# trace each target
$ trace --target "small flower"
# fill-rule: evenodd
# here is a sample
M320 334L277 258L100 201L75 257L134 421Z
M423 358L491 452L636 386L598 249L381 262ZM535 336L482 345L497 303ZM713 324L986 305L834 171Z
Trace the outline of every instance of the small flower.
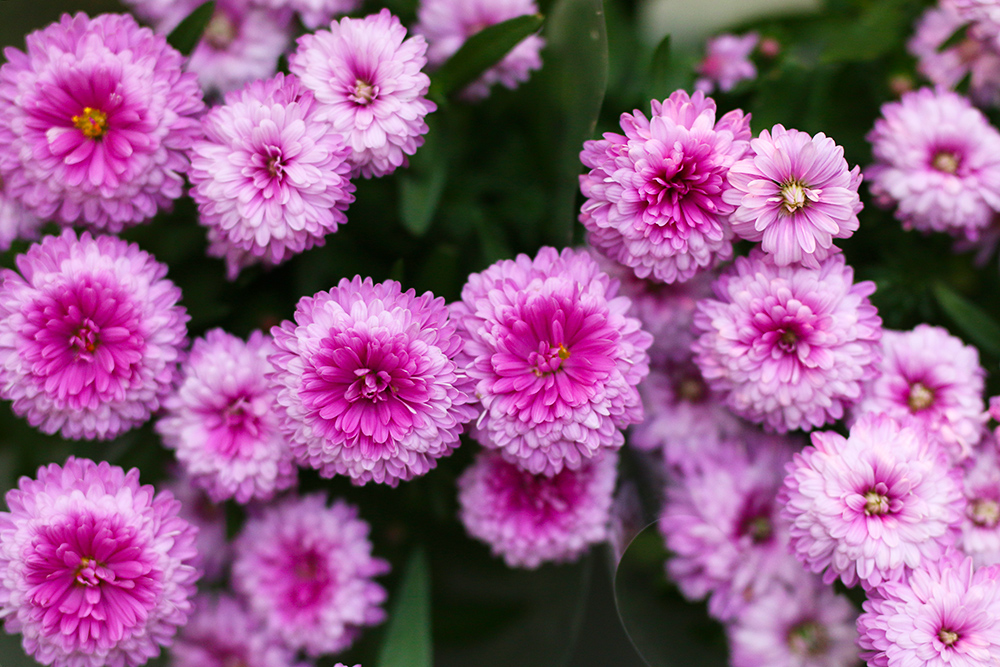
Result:
M710 387L724 396L727 404L736 414L780 432L801 428L819 427L843 417L844 410L860 398L862 382L876 375L882 322L868 298L876 286L870 281L853 284L853 272L840 255L830 256L816 269L793 266L776 267L760 250L740 259L714 284L718 299L701 300L694 322L700 336L693 346L696 361Z
M270 337L254 331L247 343L219 329L214 329L194 342L190 355L183 366L179 388L164 401L165 416L155 425L167 448L175 450L178 459L195 484L206 490L215 503L234 497L239 504L253 500L269 500L276 492L294 486L297 476L291 450L279 426L275 388L266 376L273 370L267 358L274 350Z
M179 503L168 493L156 494L152 486L140 486L138 471L71 457L63 467L53 464L39 469L36 480L22 476L17 488L5 494L9 512L0 512L0 605L7 632L23 634L22 648L42 664L58 667L138 667L159 654L161 646L169 645L176 630L187 622L198 573L192 563L197 554L194 548L195 530L178 516Z
M897 204L896 215L907 229L944 232L973 241L988 228L994 216L1000 209L1000 134L966 98L952 92L924 88L904 95L900 101L883 105L881 117L867 136L876 162L864 171L872 192L883 205Z
M950 467L946 454L918 422L901 423L888 416L867 414L853 425L848 439L834 432L812 433L813 446L805 448L788 467L781 496L782 516L790 522L791 545L797 557L813 572L823 573L826 584L839 578L849 587L860 581L868 588L894 581L936 559L954 542L964 509L959 470Z
M271 357L280 408L284 413L282 427L299 462L319 470L322 476L349 475L357 485L373 481L392 485L426 473L458 445L462 425L474 417L472 384L455 360L463 344L442 300L428 292L417 298L413 289L403 292L396 281L373 284L371 278L350 280L342 279L335 289L300 299L293 322L287 321L272 329L276 351Z
M81 12L26 37L27 54L12 48L5 52L7 61L0 69L0 147L0 176L6 184L7 193L37 217L72 224L81 223L114 233L150 218L182 194L188 162L184 153L200 131L195 117L205 108L194 74L182 72L184 57L149 29L140 27L131 16L107 14L91 19Z
M539 13L535 0L422 0L418 8L418 23L413 32L424 36L428 43L427 57L430 67L438 67L458 51L468 38L485 28L522 15ZM498 82L511 90L528 80L531 71L539 69L542 65L540 52L544 46L544 40L538 35L530 35L510 50L502 60L487 70L475 81L467 86L462 93L468 99L477 100L486 98L492 85Z
M313 30L329 25L335 16L353 13L361 6L360 0L256 0L258 4L277 10L288 9L296 11L306 29Z
M475 392L485 411L476 423L475 437L486 447L502 450L504 457L534 474L554 475L566 467L577 469L587 460L623 445L622 428L642 420L642 406L636 386L649 371L646 350L652 341L637 319L627 316L629 298L616 296L617 284L611 281L586 251L543 247L534 260L525 255L494 264L481 273L471 275L462 292L462 301L452 305L452 314L461 324L468 375L477 382Z
M607 539L612 499L617 473L617 454L609 453L574 470L566 468L553 476L535 475L507 461L496 452L483 451L459 479L459 516L469 534L489 545L494 555L503 557L508 566L534 569L546 562L566 562L578 559L591 545Z
M989 442L988 446L980 447L964 468L964 493L966 500L965 514L962 523L958 546L965 555L971 556L976 567L1000 564L1000 456L993 442Z
M327 508L325 496L320 493L297 498L290 498L264 509L260 515L249 519L234 544L235 557L232 575L233 586L267 630L293 649L305 651L311 657L346 650L360 634L363 627L380 623L387 617L381 606L386 598L386 591L371 579L389 572L389 563L373 556L368 523L358 518L357 508L340 501Z
M621 126L625 134L605 133L602 140L585 142L580 161L592 171L580 176L581 191L586 198L579 220L589 230L588 242L605 255L633 269L637 276L668 283L682 282L732 256L731 237L728 216L736 208L725 201L722 194L730 187L726 178L729 168L747 153L750 137L749 118L740 111L731 111L716 122L716 103L697 91L692 97L680 89L663 102L652 101L649 121L639 110L621 116Z
M717 86L721 92L730 92L740 81L756 79L757 71L750 57L759 42L759 35L753 31L742 36L724 34L707 40L704 59L695 68L700 77L695 83L695 88L707 95L712 93Z
M361 19L345 18L330 25L330 29L299 37L297 50L289 57L289 68L315 96L321 106L320 119L330 122L336 132L343 134L352 151L349 161L353 168L352 176L362 175L366 178L385 175L406 164L406 157L415 153L428 129L423 117L436 110L436 105L425 98L431 80L420 70L426 63L426 42L420 35L406 39L406 29L387 8L378 13Z
M226 104L213 109L204 119L205 139L195 143L191 151L192 196L199 206L201 224L209 228L210 255L225 257L229 278L234 279L242 268L257 261L274 266L314 246L324 244L324 237L347 221L344 211L353 200L354 185L348 179L350 168L346 161L350 150L328 124L318 119L320 110L311 93L303 88L295 77L280 74L268 81L257 81L226 97Z
M177 375L177 363L186 344L186 310L178 304L181 290L164 278L167 268L137 246L113 237L76 236L72 230L65 230L61 236L48 236L17 259L20 273L5 269L0 276L0 397L13 401L13 411L46 433L60 432L64 438L110 439L147 421L168 394Z
M778 266L799 263L814 269L829 255L838 251L832 240L850 237L859 225L857 214L862 208L858 192L861 178L859 166L849 171L842 149L822 133L811 135L775 124L770 133L762 131L759 138L752 140L750 154L730 168L727 177L732 188L724 193L723 200L737 208L730 217L733 230L741 238L760 243L763 250L771 255Z

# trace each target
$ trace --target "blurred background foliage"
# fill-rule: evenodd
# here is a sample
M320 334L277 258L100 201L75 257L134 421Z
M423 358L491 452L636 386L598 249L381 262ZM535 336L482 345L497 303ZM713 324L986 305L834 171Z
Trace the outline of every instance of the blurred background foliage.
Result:
M581 244L578 154L584 140L618 129L618 117L681 88L691 89L702 42L685 33L649 41L648 7L624 0L542 0L545 68L518 90L495 89L488 100L475 105L446 100L430 118L430 133L408 169L377 180L359 180L348 223L318 247L269 272L255 267L228 283L221 261L205 257L206 239L189 199L180 200L173 211L124 234L170 266L169 277L182 288L193 338L216 326L245 337L253 329L267 329L292 315L297 300L357 274L401 281L403 286L456 300L468 274L521 252L534 254L541 245ZM687 604L662 575L663 548L655 529L642 530L619 564L610 548L598 548L576 565L547 566L533 572L511 571L465 535L456 518L455 481L477 447L470 441L427 476L392 489L371 485L358 489L341 479L324 480L303 471L302 489L322 488L362 505L362 516L372 523L377 554L393 562L393 574L385 578L401 627L371 629L342 661L371 667L391 664L381 646L387 635L421 655L433 649L433 665L631 666L644 664L630 645L629 634L650 665L725 665L722 629L708 620L702 606ZM725 27L736 32L752 29L782 45L777 57L758 61L759 77L715 98L721 113L738 107L751 112L754 134L777 123L812 133L823 132L844 147L849 164L867 166L872 158L865 136L895 89L922 85L904 48L916 18L930 3L923 0L827 0L818 11L793 11ZM997 259L978 267L970 254L955 254L949 237L904 232L891 213L877 208L862 185L861 230L840 244L859 279L873 279L879 287L873 298L887 326L900 329L926 322L943 325L981 348L983 366L991 373L1000 361L1000 342ZM160 482L171 460L149 425L106 443L71 443L36 433L4 405L0 406L0 492L41 465L73 454L141 468L144 482ZM64 11L122 11L115 0L0 0L0 44L22 47L25 33L54 21ZM646 507L635 516L636 531L655 516L656 488L649 488L644 460L631 453L623 459L623 476L636 480ZM0 665L11 667L32 664L20 651L18 637L0 637ZM415 22L416 0L386 1L408 26ZM26 242L0 256L0 265L11 268ZM240 509L226 507L233 532L239 528ZM618 621L615 592L627 633ZM406 564L417 547L425 554ZM990 395L999 388L990 376ZM370 0L363 13L378 9Z

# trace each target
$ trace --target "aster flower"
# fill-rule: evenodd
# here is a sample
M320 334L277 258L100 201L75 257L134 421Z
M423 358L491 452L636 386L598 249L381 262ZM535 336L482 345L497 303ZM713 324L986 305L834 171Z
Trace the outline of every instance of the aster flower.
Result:
M992 38L996 44L1000 47L1000 5L994 0L948 0L949 5L957 12L963 22L973 22L982 33Z
M270 499L276 492L294 486L297 476L291 451L279 426L275 388L266 375L273 370L266 357L275 351L270 338L257 331L245 342L219 329L214 329L194 342L190 355L183 367L179 388L163 402L166 413L155 425L166 447L175 450L178 459L195 484L206 490L215 503L234 497L238 503Z
M695 88L706 94L711 94L717 86L721 92L727 92L733 89L739 82L756 78L757 70L750 58L759 41L759 35L753 31L742 36L724 34L707 40L705 48L705 56L695 68L699 76L695 83Z
M436 105L425 98L431 80L420 70L426 63L426 42L420 35L406 39L406 30L395 15L384 9L379 13L360 19L345 18L330 25L330 29L299 37L297 50L289 57L289 68L315 96L322 108L321 119L330 122L334 130L344 135L352 151L349 161L353 168L352 176L362 175L366 178L385 175L406 164L406 157L415 153L428 129L424 117L436 109Z
M882 115L868 136L876 162L865 170L872 192L883 205L897 204L896 215L907 229L944 232L973 241L989 226L996 212L1000 210L1000 134L966 98L951 92L924 88L904 95L900 101L882 105Z
M748 604L727 628L732 667L854 667L858 662L855 625L858 613L848 599L823 584L817 577L799 569L790 573L789 585L775 586Z
M71 229L58 236L48 236L16 259L20 273L6 269L0 275L0 397L13 401L13 411L46 433L60 432L64 438L110 439L148 420L171 389L178 372L176 364L186 344L187 312L178 303L181 291L165 277L167 268L137 246L113 237L92 237L86 232L79 239Z
M349 475L357 485L373 481L392 485L425 474L458 445L462 425L474 417L472 384L454 360L463 345L443 301L428 292L417 298L413 289L403 292L396 281L373 284L371 278L351 280L342 279L335 289L300 299L293 322L287 321L272 329L276 351L271 357L280 408L284 413L282 427L299 462L319 470L322 476Z
M241 603L229 595L201 595L196 601L195 610L188 623L181 631L171 651L171 667L232 667L236 665L243 667L306 667L296 661L294 651L285 645L275 636L263 631L258 621L250 615Z
M662 102L652 101L649 121L639 110L621 116L621 126L625 134L605 133L603 139L585 142L580 161L592 171L580 176L581 191L587 199L581 210L580 221L589 231L588 241L601 253L633 269L637 276L669 283L682 282L732 256L731 231L726 220L735 207L723 201L723 192L730 187L725 177L730 167L747 153L751 136L748 116L737 110L728 113L716 122L716 103L698 91L691 97L681 89Z
M898 422L890 416L867 414L853 424L848 439L834 432L812 433L812 443L790 464L779 501L784 519L790 522L791 545L797 557L813 572L823 573L826 584L839 578L849 587L861 581L867 589L898 579L929 562L937 560L954 541L964 508L960 472L950 466L946 454L917 421Z
M953 552L939 562L928 562L911 574L908 580L886 583L871 593L857 622L862 658L872 667L903 665L917 667L976 666L998 663L1000 657L1000 565L975 569L970 558L962 558Z
M185 625L199 572L191 564L196 555L194 547L195 529L177 516L179 504L169 493L155 494L153 487L139 485L139 471L70 457L63 467L55 464L40 468L35 480L22 476L17 488L5 494L9 512L0 512L0 609L7 632L23 634L22 648L42 664L58 667L135 667L158 655L161 646L169 645L178 627Z
M585 250L543 248L534 260L525 255L494 264L481 273L471 275L462 292L462 301L452 305L452 314L460 323L468 374L477 382L475 392L484 409L473 435L486 447L500 449L506 459L535 474L555 475L565 467L576 469L585 461L624 444L620 429L642 420L642 406L636 386L648 374L647 350L652 340L635 318L627 316L629 298L616 296L617 284L609 279Z
M290 498L264 509L261 515L249 518L234 545L235 557L232 574L233 586L267 630L295 650L302 650L312 657L346 650L359 635L363 627L380 623L387 617L381 606L386 598L386 591L371 579L390 571L388 562L371 556L372 546L368 538L369 525L359 518L355 507L338 500L328 508L324 494L312 494L298 498Z
M769 134L766 129L750 143L751 152L729 169L728 178L731 189L722 194L724 201L737 208L729 218L733 231L740 237L753 242L760 242L763 250L771 255L779 266L798 263L815 269L829 255L838 251L833 245L833 238L849 238L859 226L857 214L862 208L858 192L861 179L859 166L849 171L842 148L822 133L812 136L794 129L787 130L781 125L775 125Z
M257 4L278 10L283 9L290 9L297 13L305 27L312 30L329 25L335 16L349 14L357 10L362 3L358 0L256 0Z
M963 482L964 494L967 501L965 515L962 522L958 546L965 555L971 556L976 567L1000 564L1000 457L993 441L986 446L979 448L963 470L964 475Z
M195 544L198 556L194 563L203 574L203 581L216 581L220 580L231 559L231 547L228 541L225 508L221 505L212 502L204 491L196 487L190 478L182 473L174 470L169 480L160 488L171 493L182 504L177 515L197 529Z
M566 468L553 476L535 475L507 461L497 452L481 451L474 463L459 478L459 517L470 535L488 544L494 556L502 556L508 566L534 569L547 562L568 562L577 559L592 545L607 540L618 457L613 452L588 462L574 470Z
M0 252L4 252L9 249L14 241L18 239L36 239L39 231L43 224L42 220L29 213L18 201L7 195L4 183L0 178Z
M985 372L980 366L977 348L965 344L942 328L922 324L908 332L884 331L879 374L865 385L862 399L854 410L854 414L884 413L899 419L910 415L941 441L954 461L959 461L969 456L983 435L983 427L987 418L983 398Z
M353 200L354 187L348 179L350 168L346 161L350 150L328 124L318 119L319 109L311 93L303 88L295 77L280 74L268 81L257 81L226 97L226 104L212 110L204 119L205 139L195 143L191 151L192 196L198 204L202 225L209 228L210 255L225 257L230 280L236 277L243 267L255 262L276 265L314 246L323 244L325 235L347 221L344 211Z
M418 22L413 31L425 37L428 43L427 56L430 67L440 66L460 48L468 38L485 28L522 15L539 13L535 0L422 0L417 9ZM498 82L511 90L528 80L531 71L539 69L542 65L540 52L544 46L544 40L538 35L530 35L520 42L499 62L487 70L475 81L465 88L462 95L474 101L488 97L490 87Z
M194 117L205 107L194 74L183 73L184 57L149 29L140 27L131 16L106 14L93 19L80 12L26 37L27 54L9 47L5 52L6 62L0 69L0 144L7 148L0 153L0 177L6 184L7 193L37 217L69 224L81 223L113 233L150 218L182 194L188 162L184 154L200 130Z
M773 265L761 251L754 251L748 258L739 258L714 285L718 299L701 300L694 324L700 335L693 347L697 363L710 387L724 396L728 406L740 416L780 432L801 428L818 427L844 417L844 410L860 398L862 382L876 375L882 322L867 297L876 289L871 281L853 284L853 271L838 254L825 259L818 269Z

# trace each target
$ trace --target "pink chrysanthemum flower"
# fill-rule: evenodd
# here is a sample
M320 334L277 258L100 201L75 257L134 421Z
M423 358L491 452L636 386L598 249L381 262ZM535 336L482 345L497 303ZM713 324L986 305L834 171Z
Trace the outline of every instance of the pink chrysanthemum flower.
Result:
M1000 47L1000 4L995 0L947 0L948 4L955 9L963 22L973 22L977 29L987 36L993 39L996 45Z
M82 223L115 233L130 225L147 220L182 194L188 162L184 153L200 131L195 117L205 106L194 74L182 72L184 58L151 30L139 26L131 16L107 14L91 19L81 12L26 37L27 54L10 47L4 51L7 62L0 69L0 144L6 148L0 155L0 176L6 184L7 192L36 216L69 224Z
M125 471L118 467L70 457L63 467L53 464L39 469L36 481L22 476L16 489L5 494L9 512L0 512L0 612L8 632L23 634L22 648L42 664L58 667L135 667L160 654L160 647L171 643L175 631L186 622L199 572L193 567L195 530L178 516L179 503L168 493L155 494L153 487L139 485L139 470Z
M946 454L918 422L899 422L887 415L864 415L852 426L848 439L832 431L812 433L813 446L808 447L789 465L780 500L783 517L789 521L792 546L797 557L813 572L823 573L826 584L839 578L849 587L861 582L867 588L897 580L912 570L937 559L955 539L965 505L961 487L961 472L951 467Z
M958 544L963 553L972 557L976 567L1000 564L1000 456L992 441L987 446L981 447L974 453L973 458L964 469L963 489L967 504Z
M712 93L716 87L722 92L728 92L742 81L755 79L758 71L750 58L759 41L759 35L753 31L742 36L724 34L707 40L705 48L705 56L695 69L699 75L694 87L707 95Z
M909 332L884 331L882 342L882 357L878 374L863 388L863 397L853 411L855 415L870 413L884 413L899 419L910 416L938 438L955 462L966 459L982 437L987 416L983 399L985 371L981 368L977 348L965 344L942 328L921 324Z
M539 13L535 0L421 0L417 13L419 22L414 28L414 32L425 37L428 43L427 55L429 67L439 67L462 46L468 38L485 28L522 15ZM545 42L539 35L530 35L520 42L500 61L462 91L463 96L471 100L485 99L489 94L490 87L498 82L511 90L529 79L531 71L539 69L542 65L540 54Z
M473 384L454 360L463 346L443 300L427 292L418 298L412 289L404 293L396 281L373 284L371 278L342 279L335 289L300 299L294 320L272 329L276 351L270 359L275 369L273 380L278 387L278 402L284 414L283 429L299 462L319 470L322 476L349 475L357 485L373 481L392 485L425 474L458 445L463 424L475 417Z
M388 562L371 556L372 545L368 538L369 525L359 518L356 508L340 500L327 508L325 495L320 493L297 498L290 498L264 509L260 516L249 518L234 545L236 554L232 574L233 586L267 630L293 649L302 650L312 657L346 650L359 635L363 627L380 623L387 617L381 606L386 598L386 591L371 579L390 571Z
M581 191L587 199L581 210L580 221L589 231L588 241L603 254L633 269L638 277L671 283L682 282L732 256L731 233L727 220L735 207L723 201L723 192L730 187L726 179L729 168L746 154L751 136L748 116L737 110L728 113L716 122L716 103L698 91L691 97L681 89L662 102L652 100L650 120L638 110L620 117L624 135L606 132L603 139L585 142L580 161L592 171L580 176Z
M44 221L38 218L29 212L16 200L8 195L2 178L0 178L0 252L4 252L9 249L14 241L18 239L35 239Z
M291 450L280 427L276 398L277 390L267 376L272 370L267 356L275 351L270 338L257 330L246 342L219 329L214 329L194 342L190 355L183 366L179 387L164 401L165 415L155 425L166 447L174 450L186 473L218 503L233 497L238 503L271 499L278 492L296 484L297 475Z
M305 27L311 30L328 26L335 17L351 13L357 10L361 4L360 0L255 0L258 4L278 10L289 9L297 13Z
M788 572L802 569L788 554L788 536L784 525L778 521L779 505L774 501L782 482L781 468L792 456L791 442L779 436L728 441L709 451L694 453L694 459L678 471L673 483L667 486L666 498L658 526L672 555L667 562L667 571L687 598L697 600L710 595L709 613L726 622L739 614L746 604L770 588Z
M966 98L952 92L925 88L905 94L900 101L882 105L882 115L868 136L876 162L864 171L872 192L883 206L897 204L896 215L907 229L944 232L973 241L987 228L1000 208L1000 134Z
M509 567L536 568L545 562L566 562L578 559L591 545L607 540L612 499L617 473L617 454L608 453L599 459L589 461L576 470L564 469L553 476L535 475L506 460L496 452L483 451L458 480L461 521L470 535L488 544L494 556L501 556Z
M827 258L818 269L774 265L763 252L755 251L747 258L740 258L714 285L718 299L701 300L694 322L700 336L694 345L695 359L710 387L723 394L729 407L740 416L780 432L801 428L819 427L843 417L844 410L860 398L862 382L876 375L882 321L867 297L876 289L873 282L853 283L853 271L838 254Z
M422 36L406 37L406 30L395 15L384 9L379 13L360 19L345 18L330 25L330 29L299 37L297 51L289 57L289 68L316 97L322 108L321 118L331 123L335 131L344 135L352 150L349 160L353 168L352 176L362 175L366 178L385 175L406 164L408 155L413 155L424 140L423 136L429 129L423 118L437 107L425 97L431 80L421 69L426 63L426 42Z
M178 303L181 291L165 277L167 268L137 246L114 237L76 236L72 230L65 230L61 236L48 236L16 259L20 273L6 269L0 275L0 397L13 401L13 411L47 434L59 431L64 438L109 439L145 422L159 407L177 376L177 362L186 344L187 312Z
M198 556L195 563L203 575L203 580L214 581L220 580L231 559L231 546L228 541L225 511L224 506L212 502L205 492L195 486L189 477L174 471L170 479L159 488L170 492L181 504L178 515L198 530L195 544Z
M472 274L462 291L462 301L452 305L452 314L460 321L470 376L477 382L475 392L483 407L474 435L484 446L501 450L506 459L536 474L554 475L565 467L574 469L606 450L619 448L625 442L620 429L642 420L642 405L636 386L648 374L647 350L652 337L641 329L638 319L627 316L630 299L616 296L617 283L610 280L586 250L543 248L534 260L523 254L516 259L498 262L481 273Z
M821 261L838 250L832 240L848 238L859 228L858 215L862 208L858 193L861 177L859 166L850 171L842 148L821 132L813 136L795 129L787 130L781 125L775 125L770 132L766 130L750 142L751 152L729 169L728 178L731 188L723 194L724 201L737 209L729 216L733 231L740 237L760 244L779 266L800 263L811 268L818 268Z
M181 631L170 652L172 667L307 667L295 659L295 652L287 646L275 635L265 632L258 620L251 616L239 601L228 595L200 595L195 602L195 610L187 624Z
M233 280L243 267L257 261L273 266L324 241L324 236L348 220L344 212L354 199L347 161L350 150L328 124L318 119L319 109L311 93L303 88L295 77L280 74L271 80L253 82L242 90L227 95L225 105L213 109L204 119L205 139L195 143L191 151L192 196L198 204L202 225L209 228L210 255L225 257L229 277Z
M819 578L794 566L790 568L788 585L775 586L748 604L727 628L732 667L853 667L858 664L858 653L855 643L857 636L855 625L858 613L849 600L821 583Z
M961 558L957 553L950 553L938 562L929 562L913 572L907 580L886 583L871 593L857 624L861 657L872 667L978 667L1000 663L1000 565L975 569L971 558Z

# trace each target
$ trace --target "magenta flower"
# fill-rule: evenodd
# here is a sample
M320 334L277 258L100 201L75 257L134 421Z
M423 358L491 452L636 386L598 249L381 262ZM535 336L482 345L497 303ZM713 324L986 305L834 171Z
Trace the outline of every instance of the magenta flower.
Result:
M790 522L791 545L796 555L812 572L823 573L826 584L839 578L849 587L861 581L866 589L896 580L938 558L955 539L964 509L960 471L950 467L946 454L919 423L911 421L901 423L886 415L863 415L851 428L849 439L831 431L812 433L813 446L808 447L789 465L779 502L783 507L782 516Z
M723 394L728 405L736 414L780 432L801 428L819 427L843 417L844 410L860 398L862 382L876 375L879 352L877 344L881 334L881 321L867 297L876 289L871 281L853 284L853 271L838 254L827 258L818 269L774 265L763 252L755 251L747 258L741 258L714 284L718 299L701 300L694 322L700 336L693 346L696 361L711 388Z
M311 93L303 88L295 77L278 74L273 80L253 82L241 91L227 95L225 105L213 109L204 119L205 139L195 143L191 151L192 196L198 204L202 225L209 228L210 255L225 257L229 279L234 279L242 268L257 261L272 266L323 242L325 236L347 221L344 211L353 200L354 185L347 179L351 168L346 161L350 151L328 124L318 119L319 109Z
M463 345L442 298L435 299L429 291L418 298L412 289L404 293L396 281L373 284L371 278L342 279L335 289L300 299L293 322L287 321L272 329L276 351L271 357L280 408L285 413L282 427L299 462L319 470L322 476L349 475L357 485L373 480L391 485L425 474L458 445L462 425L474 417L472 383L454 360Z
M748 116L737 110L728 113L716 122L716 103L698 91L691 97L681 89L662 102L652 101L650 121L639 110L621 116L621 126L625 134L605 133L603 139L585 142L580 161L592 171L580 176L581 191L587 199L581 210L580 220L590 233L587 240L603 254L633 269L637 276L669 283L682 282L732 256L731 233L727 220L735 207L725 202L722 195L730 187L726 179L729 168L746 154L751 136Z
M184 153L199 133L196 117L204 107L194 74L182 72L183 57L149 29L140 27L131 16L107 14L91 19L80 13L27 36L27 54L9 47L5 52L7 61L0 69L0 145L7 147L0 155L0 174L9 194L37 217L114 232L150 218L182 194L188 162Z
M38 218L29 212L16 200L7 194L4 182L0 178L0 252L4 252L9 249L14 241L18 239L36 239L44 221Z
M534 569L547 562L568 562L577 559L592 545L607 540L612 499L617 473L617 454L609 453L598 459L590 460L576 470L565 468L553 476L535 475L507 461L497 452L483 451L459 479L459 517L470 535L488 544L494 556L502 556L507 566Z
M476 423L475 437L486 447L500 449L506 459L535 474L554 475L564 468L578 469L585 461L624 444L620 429L642 420L642 406L636 386L649 371L646 350L652 341L637 319L627 316L629 298L616 296L617 284L609 279L585 250L543 248L534 260L525 255L494 264L481 273L471 275L462 292L462 301L452 305L452 315L460 322L461 334L466 338L464 354L468 359L467 373L477 382L475 390L484 411Z
M773 257L778 266L800 263L811 268L818 268L821 261L838 250L833 244L833 238L849 238L859 226L857 214L863 209L857 190L861 182L859 166L850 171L842 149L822 133L812 136L794 129L787 130L781 125L775 125L769 134L766 129L750 143L751 153L730 168L728 177L731 188L722 195L726 203L737 208L729 218L733 231L742 238L760 243L763 250Z
M425 98L431 80L421 71L426 62L426 43L421 35L406 39L406 29L387 8L378 13L359 19L345 18L324 30L299 37L297 50L289 57L289 68L315 96L321 107L320 118L331 123L335 131L343 134L352 151L349 161L353 168L352 176L362 175L366 178L385 175L406 164L407 156L415 153L428 129L424 117L436 109L436 105Z
M257 4L277 10L288 9L296 11L304 26L310 30L328 26L335 16L345 15L356 11L362 3L357 0L256 0Z
M266 629L294 650L302 650L312 657L346 650L360 634L363 627L380 623L387 617L381 606L386 598L386 591L371 579L389 572L388 562L371 556L372 546L368 538L369 525L359 518L355 507L339 501L327 508L324 494L313 494L299 498L290 498L268 507L259 515L248 520L236 541L232 577L233 586Z
M873 667L907 666L922 667L973 667L996 664L1000 657L1000 565L975 569L970 558L962 558L955 553L950 553L938 562L930 561L914 571L907 580L886 583L871 593L857 622L862 659Z
M956 10L963 22L972 22L977 30L992 38L995 44L1000 45L1000 7L995 0L947 0L948 4Z
M958 546L965 555L971 556L976 567L1000 564L1000 456L995 446L995 442L990 441L978 449L963 470L964 476L963 482L964 494L967 501L965 515L962 523Z
M292 487L298 479L292 453L280 428L275 389L267 375L273 370L267 356L275 351L270 338L257 331L246 342L219 329L214 329L194 342L190 355L183 367L179 387L164 401L165 415L155 425L166 447L174 450L181 464L194 483L205 490L215 503L233 498L239 503L271 499L276 492Z
M425 37L428 43L427 56L430 67L440 66L462 46L468 38L485 28L522 15L539 13L535 0L421 0L417 12L419 22L414 28L414 32ZM529 79L531 71L539 69L542 65L540 54L545 42L538 34L527 37L517 45L500 61L462 91L463 96L474 101L488 97L492 85L498 82L511 90Z
M907 229L944 232L973 241L987 228L1000 208L1000 134L966 98L951 92L924 88L904 95L900 101L882 105L882 116L868 135L876 162L865 170L872 192L883 205L897 204L896 215Z
M755 79L757 75L756 68L750 57L759 42L759 35L753 31L742 36L724 34L707 40L705 48L705 56L695 68L700 77L695 83L695 88L707 95L712 93L717 86L721 92L729 92L741 81Z
M865 385L862 399L854 409L854 414L883 413L899 419L910 416L940 440L954 462L967 458L981 438L987 417L983 397L985 372L980 365L977 348L965 344L942 328L922 324L908 332L885 331L882 340L882 359L879 366L879 374Z
M152 486L140 486L138 469L127 472L118 467L70 457L63 467L54 464L38 469L37 480L21 477L17 488L5 494L9 512L0 512L0 603L7 632L23 634L22 648L42 664L58 667L135 667L158 655L162 646L170 644L175 631L187 621L198 573L193 566L195 530L178 516L179 503L168 493L156 494Z
M171 389L177 374L177 362L186 344L186 310L178 304L180 289L164 278L167 268L137 246L113 237L93 238L86 232L78 240L73 230L65 230L61 236L47 236L16 260L20 273L5 269L0 276L0 397L13 401L13 411L47 434L59 431L64 438L110 439L148 420Z

